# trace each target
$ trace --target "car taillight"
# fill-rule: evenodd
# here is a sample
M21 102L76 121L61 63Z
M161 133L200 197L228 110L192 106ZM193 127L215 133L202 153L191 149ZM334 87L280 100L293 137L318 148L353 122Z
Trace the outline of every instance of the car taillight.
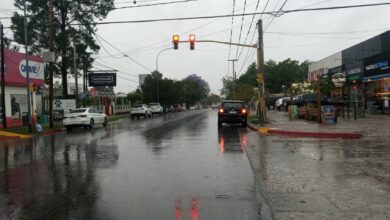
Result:
M222 108L220 109L219 110L220 113L224 113L224 109Z
M242 114L246 114L247 113L246 109L242 109L241 112Z

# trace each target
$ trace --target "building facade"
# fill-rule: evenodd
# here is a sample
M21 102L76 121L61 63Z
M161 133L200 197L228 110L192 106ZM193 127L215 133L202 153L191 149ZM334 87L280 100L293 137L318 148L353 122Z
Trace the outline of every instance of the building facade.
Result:
M313 63L309 66L308 79L310 81L317 79L313 77L317 68L318 69L323 68L322 75L326 74L331 80L334 75L345 75L345 85L340 89L343 94L342 99L350 105L354 105L357 103L359 108L364 111L376 108L380 109L382 113L389 111L390 89L390 30L381 34L355 45L341 51L330 57L335 56L336 59L341 53L340 63L336 63L331 68L327 62L329 62L329 57L322 60ZM311 66L316 68L310 68Z
M42 58L37 56L29 56L29 66L26 65L25 54L24 54L9 50L5 50L5 55L4 59L5 63L5 105L7 127L18 127L23 125L23 117L28 113L27 96L26 74L28 68L29 70L30 82L39 87L44 85L44 63ZM31 109L34 114L37 108L41 103L37 102L37 97L35 91L31 95L32 106ZM0 106L3 106L0 98ZM2 123L0 123L0 127L2 127Z

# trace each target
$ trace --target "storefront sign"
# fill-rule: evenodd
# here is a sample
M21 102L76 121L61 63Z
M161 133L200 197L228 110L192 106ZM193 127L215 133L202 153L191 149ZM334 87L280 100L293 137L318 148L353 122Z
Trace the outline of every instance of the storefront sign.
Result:
M346 77L344 73L337 73L332 76L332 80L333 84L337 87L342 87L344 86L346 81Z
M26 62L26 60L22 60L19 65L19 70L21 75L25 78L27 74L27 70L29 71L29 75L30 79L37 79L44 80L44 64L42 63L37 62L33 61L29 61L29 65L27 67Z
M30 82L40 86L44 84L44 63L42 58L37 56L28 56L29 62L29 66L26 65L25 54L17 52L10 50L5 50L5 60L6 70L5 81L6 85L15 85L26 86L26 74L28 69L29 71Z
M380 69L382 70L387 69L389 68L389 64L387 60L380 62L368 65L367 67L366 65L366 69L367 71L371 70Z
M116 73L90 73L89 76L89 86L116 86Z
M333 106L322 106L321 108L321 112L322 120L326 123L330 125L332 125L336 123L337 116L337 112L335 107Z
M380 54L380 55L372 57L365 59L364 77L366 77L384 74L390 73L389 59L389 55L387 54Z

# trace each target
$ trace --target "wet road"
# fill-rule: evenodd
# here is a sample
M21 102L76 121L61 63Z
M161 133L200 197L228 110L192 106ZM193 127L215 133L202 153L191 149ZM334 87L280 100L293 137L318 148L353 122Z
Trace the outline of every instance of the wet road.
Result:
M0 142L0 218L41 219L212 219L259 219L257 212L258 206L254 196L254 182L251 167L246 155L247 130L236 126L228 126L218 130L216 112L208 111L184 112L146 120L141 119L133 121L126 119L105 128L100 127L93 131L75 129L71 133L40 137L35 140Z

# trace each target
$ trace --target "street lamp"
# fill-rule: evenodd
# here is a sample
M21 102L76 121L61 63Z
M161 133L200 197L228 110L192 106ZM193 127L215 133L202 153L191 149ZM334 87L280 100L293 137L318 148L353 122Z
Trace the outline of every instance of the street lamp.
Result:
M169 47L171 48L166 48L158 52L160 53L157 54L156 61L156 72L160 72L157 70L159 69L158 62L159 57L162 52L173 49L174 48ZM158 104L160 102L159 99L159 85L158 80L159 82L158 78L156 79L154 80L156 80L157 94L157 100ZM154 79L153 75L152 73L152 76Z

